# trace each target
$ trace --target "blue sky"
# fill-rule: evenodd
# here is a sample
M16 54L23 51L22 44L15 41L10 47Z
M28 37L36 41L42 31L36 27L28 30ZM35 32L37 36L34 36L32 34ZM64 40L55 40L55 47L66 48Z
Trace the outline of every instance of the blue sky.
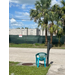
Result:
M32 20L30 20L30 9L35 9L34 3L37 1L40 1L38 0L9 0L9 27L10 29L15 28L21 27L20 28L24 27L25 29L25 27L32 28L37 28L38 26L39 25ZM60 0L52 0L51 5L52 6L55 4L59 4L61 6Z

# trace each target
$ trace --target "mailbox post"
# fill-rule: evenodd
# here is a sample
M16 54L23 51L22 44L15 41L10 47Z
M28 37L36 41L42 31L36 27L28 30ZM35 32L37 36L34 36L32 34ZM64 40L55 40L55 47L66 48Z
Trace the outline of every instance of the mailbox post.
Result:
M49 52L52 47L52 43L51 45L49 41L48 40L47 49L47 67L49 64Z

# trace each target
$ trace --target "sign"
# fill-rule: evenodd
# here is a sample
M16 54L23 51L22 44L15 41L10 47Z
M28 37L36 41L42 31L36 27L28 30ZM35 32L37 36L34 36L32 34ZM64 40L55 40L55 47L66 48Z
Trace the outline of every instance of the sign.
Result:
M22 37L21 33L19 36L20 37Z

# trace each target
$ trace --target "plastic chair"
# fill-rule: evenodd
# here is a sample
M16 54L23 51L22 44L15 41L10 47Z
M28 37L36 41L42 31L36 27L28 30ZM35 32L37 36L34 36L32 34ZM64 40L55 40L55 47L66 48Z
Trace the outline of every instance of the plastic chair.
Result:
M38 53L34 56L36 56L36 64L38 68L39 66L39 61L44 61L44 67L46 67L46 58L47 54L43 52L39 52L41 53Z

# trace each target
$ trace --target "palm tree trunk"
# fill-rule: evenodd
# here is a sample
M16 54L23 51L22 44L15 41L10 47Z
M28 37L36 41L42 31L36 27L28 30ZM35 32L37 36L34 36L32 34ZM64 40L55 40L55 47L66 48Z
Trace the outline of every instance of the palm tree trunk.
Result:
M47 28L45 28L45 46L47 46Z
M59 36L59 40L58 43L60 47L61 45L60 38Z
M50 44L52 44L53 33L50 33ZM53 20L51 26L52 27L54 25Z
M50 44L52 44L52 42L53 34L51 32L50 39Z

